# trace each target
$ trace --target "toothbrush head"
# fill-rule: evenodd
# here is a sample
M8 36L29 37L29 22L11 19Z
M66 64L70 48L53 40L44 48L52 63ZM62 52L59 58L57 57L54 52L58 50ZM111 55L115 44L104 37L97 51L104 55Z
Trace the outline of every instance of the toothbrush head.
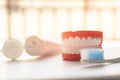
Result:
M104 53L103 49L97 48L93 48L89 49L91 48L87 49L88 48L84 49L81 49L80 52L82 60L82 61L87 60L103 60L103 53Z

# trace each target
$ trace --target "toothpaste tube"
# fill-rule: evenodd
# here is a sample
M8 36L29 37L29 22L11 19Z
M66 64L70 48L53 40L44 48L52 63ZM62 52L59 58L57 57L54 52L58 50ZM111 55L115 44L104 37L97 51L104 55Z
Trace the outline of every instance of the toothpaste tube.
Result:
M41 38L36 37L38 36L31 36L27 38L25 42L25 49L27 53L33 56L41 56L50 55L50 53L53 53L55 51L59 51L60 50L61 51L62 50L61 45L59 42L45 39Z

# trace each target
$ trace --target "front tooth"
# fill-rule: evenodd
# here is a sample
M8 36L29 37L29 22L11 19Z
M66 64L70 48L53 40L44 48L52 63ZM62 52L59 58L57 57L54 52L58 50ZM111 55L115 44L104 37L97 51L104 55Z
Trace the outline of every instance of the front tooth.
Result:
M92 42L93 47L94 46L95 40L93 37Z
M75 38L71 37L69 39L69 44L67 45L73 46L74 44L74 39Z
M81 46L84 46L85 42L85 38L82 38L81 41Z
M88 46L88 41L85 37L85 46Z
M66 45L72 45L73 38L71 37L70 36L66 42Z
M87 39L88 43L89 47L91 43L91 37L88 37Z
M78 38L80 37L75 37L75 39L73 39L73 44L71 45L75 46L79 46L80 39Z
M63 47L63 52L69 54L79 54L79 50L78 50L75 48L67 47Z
M91 45L93 45L93 38L91 38L90 46Z
M81 42L82 43L80 38L78 38L78 42L77 46L81 46Z

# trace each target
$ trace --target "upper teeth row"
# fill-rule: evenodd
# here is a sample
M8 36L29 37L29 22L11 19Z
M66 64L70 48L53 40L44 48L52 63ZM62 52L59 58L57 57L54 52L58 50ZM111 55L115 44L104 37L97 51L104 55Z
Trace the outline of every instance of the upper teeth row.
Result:
M69 37L68 39L64 38L66 39L62 39L62 42L63 46L71 46L69 45L74 46L85 46L96 45L100 45L102 40L101 38L90 38L92 37L84 38L85 37L81 38L77 37L73 38L74 37Z

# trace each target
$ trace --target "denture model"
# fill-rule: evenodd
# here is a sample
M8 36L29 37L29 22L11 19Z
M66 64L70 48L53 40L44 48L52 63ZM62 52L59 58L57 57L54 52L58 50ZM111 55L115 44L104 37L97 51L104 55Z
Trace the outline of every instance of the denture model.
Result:
M103 38L103 32L101 31L65 31L67 32L63 32L61 33L62 43L62 54L63 60L73 60L71 61L76 60L80 60L81 58L80 51L78 50L85 48L102 48L101 46Z

